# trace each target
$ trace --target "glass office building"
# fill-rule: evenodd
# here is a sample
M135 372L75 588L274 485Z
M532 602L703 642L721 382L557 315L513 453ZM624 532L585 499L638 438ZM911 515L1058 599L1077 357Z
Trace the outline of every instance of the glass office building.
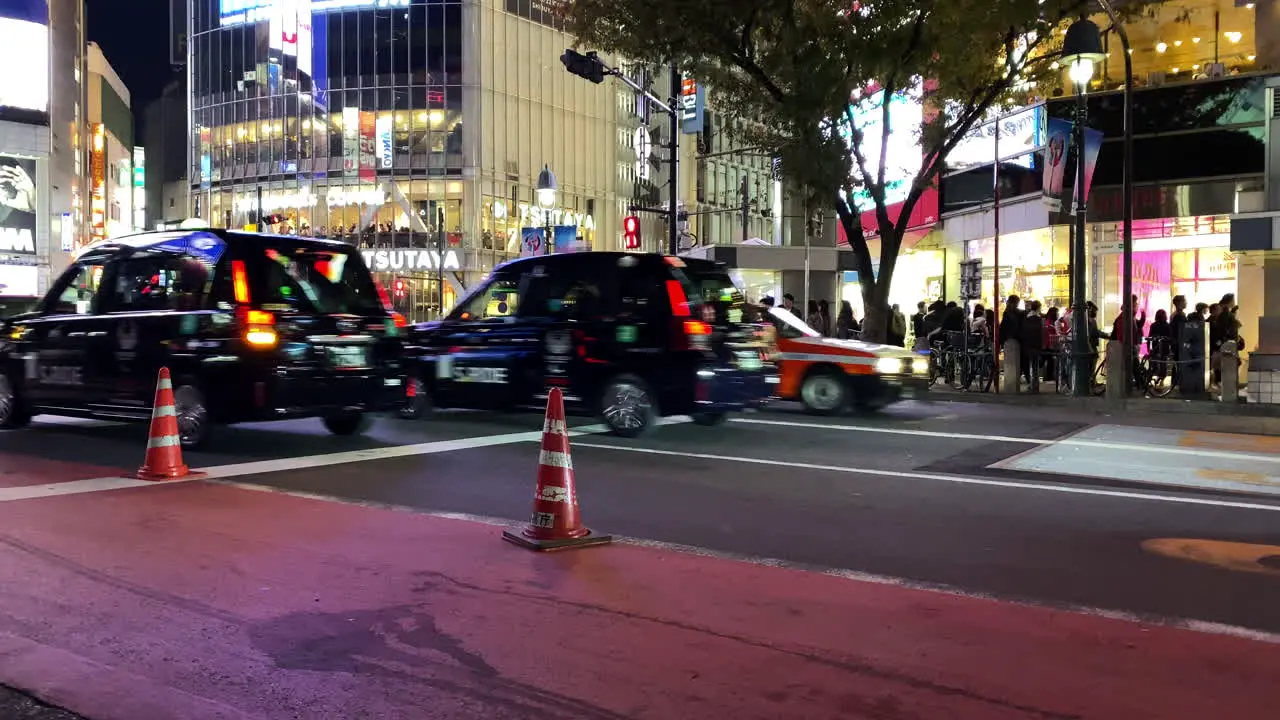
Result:
M415 320L431 316L499 262L519 254L522 227L577 226L577 239L596 249L617 248L619 219L595 211L612 206L612 97L606 89L565 73L557 57L571 42L554 19L531 0L191 0L189 62L192 213L220 227L243 227L265 217L270 232L339 238L361 246L385 283L397 287L396 306ZM536 205L534 185L544 164L552 168L561 186L554 207Z

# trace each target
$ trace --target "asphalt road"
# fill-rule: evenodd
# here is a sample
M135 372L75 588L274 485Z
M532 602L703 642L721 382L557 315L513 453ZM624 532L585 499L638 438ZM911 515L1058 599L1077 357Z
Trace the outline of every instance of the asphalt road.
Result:
M1166 451L1150 442L1068 441L1089 426L1075 418L986 405L903 404L877 416L817 419L783 408L740 418L718 428L672 423L637 441L589 433L574 437L573 456L584 517L591 527L615 534L729 554L844 570L1007 599L1216 623L1280 633L1280 571L1262 564L1187 562L1143 549L1148 541L1188 539L1280 546L1280 503L1226 491L1166 488L1125 477L1096 477L1100 456L1140 468L1157 456L1197 460L1203 453L1194 446ZM187 455L187 463L230 481L340 500L518 521L528 518L537 462L541 416L448 413L415 423L381 417L363 438L334 438L312 420L224 429L210 450ZM0 477L20 486L125 473L140 464L146 430L138 426L62 423L0 434ZM1003 467L1033 452L1067 449L1093 461L1077 475L1070 458L1054 460L1055 472L1031 472ZM1224 436L1210 455L1244 442L1264 479L1280 453L1240 436Z

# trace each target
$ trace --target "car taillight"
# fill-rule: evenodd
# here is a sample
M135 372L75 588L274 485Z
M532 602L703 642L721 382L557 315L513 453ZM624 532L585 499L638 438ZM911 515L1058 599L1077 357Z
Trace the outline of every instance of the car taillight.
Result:
M232 272L233 295L237 304L246 305L250 302L250 295L246 269L244 261L236 260L231 262Z
M245 308L241 308L238 314L244 342L252 346L263 348L277 346L279 338L275 326L275 317L273 313Z
M699 350L704 350L710 347L711 326L707 323L696 320L690 320L677 317L673 319L673 328L672 349L676 351Z

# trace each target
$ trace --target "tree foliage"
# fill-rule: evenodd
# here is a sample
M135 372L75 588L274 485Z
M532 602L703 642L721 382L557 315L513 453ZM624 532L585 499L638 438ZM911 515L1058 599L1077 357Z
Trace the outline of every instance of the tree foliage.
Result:
M1054 71L1049 64L1062 34L1053 32L1087 7L1081 0L703 0L565 0L569 25L581 46L644 62L673 63L710 87L717 109L748 121L749 144L766 148L782 159L783 173L814 209L835 207L858 266L867 316L864 328L874 337L884 337L888 289L909 217L922 195L935 182L951 149L994 107L1011 100ZM881 99L900 92L921 92L927 111L918 137L923 159L895 216L886 200L885 148L898 104L877 102L878 122L857 124L850 108L851 98L863 104L874 87L886 91ZM872 281L874 261L860 213L874 210L880 250L878 277Z

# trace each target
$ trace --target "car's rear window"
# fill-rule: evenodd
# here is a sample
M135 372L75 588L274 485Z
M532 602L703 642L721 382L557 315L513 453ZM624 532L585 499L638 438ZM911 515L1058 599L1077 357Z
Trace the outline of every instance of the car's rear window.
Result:
M267 242L250 248L246 254L255 259L250 273L253 278L253 299L261 303L261 308L280 312L335 314L378 315L385 313L382 297L359 252L355 249L332 248Z

